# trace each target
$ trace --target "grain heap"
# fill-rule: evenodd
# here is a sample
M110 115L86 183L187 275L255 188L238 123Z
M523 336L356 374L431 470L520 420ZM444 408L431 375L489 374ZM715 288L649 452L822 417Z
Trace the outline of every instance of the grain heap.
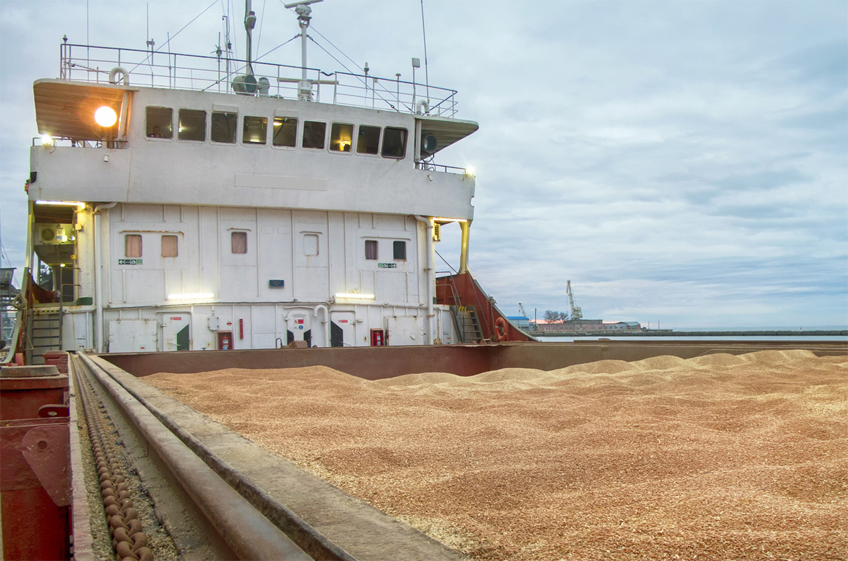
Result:
M253 440L476 559L525 560L592 559L846 559L848 543L848 362L845 357L817 357L808 351L766 351L737 356L718 354L687 360L666 356L636 362L602 361L549 372L511 368L463 378L443 373L416 374L371 382L323 367L270 370L231 369L197 374L157 374L145 380Z

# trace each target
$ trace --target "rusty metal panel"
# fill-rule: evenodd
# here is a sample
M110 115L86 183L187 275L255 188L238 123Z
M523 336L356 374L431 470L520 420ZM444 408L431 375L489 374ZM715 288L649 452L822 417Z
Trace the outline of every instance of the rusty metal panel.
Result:
M68 559L70 554L69 543L70 482L69 477L69 426L66 418L61 419L36 419L20 421L3 421L0 430L0 503L3 524L2 529L4 560L54 559Z
M45 405L61 405L66 402L67 388L67 376L62 377L27 379L0 379L0 420L6 420L36 418L40 418L39 409Z
M58 374L55 367L37 369L23 367L19 368L4 368L0 380L0 516L2 520L3 555L5 560L66 559L70 558L70 498L69 409L67 405L68 376Z

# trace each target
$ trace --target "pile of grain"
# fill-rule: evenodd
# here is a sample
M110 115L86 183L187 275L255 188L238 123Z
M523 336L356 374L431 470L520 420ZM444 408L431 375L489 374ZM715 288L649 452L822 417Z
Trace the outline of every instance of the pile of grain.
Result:
M527 560L594 559L846 559L848 549L848 362L844 357L818 357L806 351L768 351L739 356L719 354L688 360L665 356L636 362L602 361L549 372L513 368L463 378L443 373L415 374L371 383L324 367L256 371L236 369L194 374L157 374L145 380L222 423L476 559Z

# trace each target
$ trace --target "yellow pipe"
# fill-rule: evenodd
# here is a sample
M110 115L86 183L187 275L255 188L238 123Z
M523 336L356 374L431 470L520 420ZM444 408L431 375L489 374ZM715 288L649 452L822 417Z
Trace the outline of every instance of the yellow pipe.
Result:
M469 246L470 220L459 222L462 234L461 243L461 252L459 274L463 274L468 272L468 252Z

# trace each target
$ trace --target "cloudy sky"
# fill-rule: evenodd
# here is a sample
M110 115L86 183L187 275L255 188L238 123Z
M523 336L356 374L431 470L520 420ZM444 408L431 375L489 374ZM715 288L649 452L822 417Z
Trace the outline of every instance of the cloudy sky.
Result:
M812 1L576 1L424 0L430 83L459 90L460 118L478 121L481 130L443 154L438 163L475 167L477 178L470 268L507 314L518 314L518 301L529 311L566 310L565 283L569 278L585 317L634 321L665 327L848 326L848 1ZM6 116L0 135L0 223L5 258L22 268L26 209L23 183L28 174L28 149L36 133L31 82L59 76L58 45L65 34L74 42L144 49L148 31L159 47L171 33L171 51L209 55L217 44L227 1L79 1L1 0L0 9L0 106ZM313 37L332 51L327 39L377 76L411 78L410 58L424 58L420 0L328 0L314 7ZM295 17L279 0L252 0L258 15L255 52L264 53L298 33ZM294 41L263 60L299 65L299 45ZM437 249L455 267L458 261L458 228ZM237 55L243 56L243 2L234 1ZM309 64L329 71L340 69L335 61L313 47ZM207 8L188 29L176 33Z

